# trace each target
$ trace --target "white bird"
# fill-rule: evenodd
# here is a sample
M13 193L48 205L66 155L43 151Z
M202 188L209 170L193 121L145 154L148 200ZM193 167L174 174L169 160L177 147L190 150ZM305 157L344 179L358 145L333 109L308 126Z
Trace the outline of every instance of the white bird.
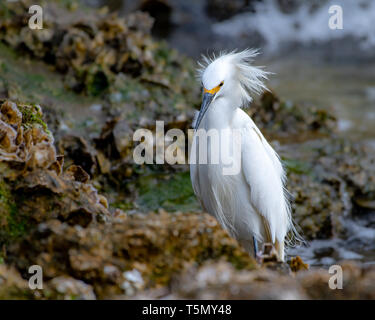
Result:
M264 137L252 120L240 107L248 105L252 101L251 94L259 94L266 90L263 80L267 79L267 72L249 64L257 54L256 50L248 50L223 54L216 58L209 58L205 57L198 70L203 88L203 97L200 111L193 123L195 130L192 145L190 163L190 173L193 189L204 210L218 219L222 226L250 252L256 256L258 244L272 243L277 251L280 260L285 261L284 243L288 241L287 233L298 236L292 221L290 205L284 185L286 180L284 170L279 157ZM213 142L209 138L206 146L203 146L207 152L207 163L200 163L198 158L192 158L200 154L199 146L201 142L198 132L204 130L208 132L213 129L223 132L229 132L227 138L222 139L220 144L219 149L211 148ZM211 163L213 158L224 151L232 155L241 166L239 172L231 175L222 173L225 166L221 158L217 163ZM241 152L233 152L233 139L235 130L240 133L240 142Z

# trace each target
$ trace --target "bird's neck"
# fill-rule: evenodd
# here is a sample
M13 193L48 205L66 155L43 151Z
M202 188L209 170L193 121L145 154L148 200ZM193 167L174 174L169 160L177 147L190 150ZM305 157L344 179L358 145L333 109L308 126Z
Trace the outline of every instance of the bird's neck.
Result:
M205 128L208 130L213 128L220 129L230 127L237 107L234 107L226 98L221 98L214 101L207 112L207 115L205 123Z

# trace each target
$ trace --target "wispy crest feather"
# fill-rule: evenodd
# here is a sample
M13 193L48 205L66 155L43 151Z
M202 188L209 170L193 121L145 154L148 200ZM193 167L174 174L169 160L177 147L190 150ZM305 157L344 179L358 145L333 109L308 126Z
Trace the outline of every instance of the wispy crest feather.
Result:
M257 67L251 65L254 59L259 53L259 51L255 49L246 49L240 52L234 51L228 53L223 51L216 56L213 52L212 56L208 55L202 55L202 60L198 62L197 75L198 79L202 79L203 74L207 67L213 62L218 59L227 59L237 70L237 75L241 90L242 104L243 106L247 106L253 99L251 94L260 94L268 90L264 83L270 73L263 70L264 67L259 66Z

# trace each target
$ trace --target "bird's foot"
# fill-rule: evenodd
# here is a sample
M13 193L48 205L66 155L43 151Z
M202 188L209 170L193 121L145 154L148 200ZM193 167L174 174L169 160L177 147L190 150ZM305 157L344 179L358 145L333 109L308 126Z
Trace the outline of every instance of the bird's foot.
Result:
M269 262L277 262L280 260L277 252L273 244L271 243L264 243L261 251L258 251L256 255L256 260L261 264Z
M255 259L257 258L258 252L258 248L257 241L253 235L253 239L254 255Z

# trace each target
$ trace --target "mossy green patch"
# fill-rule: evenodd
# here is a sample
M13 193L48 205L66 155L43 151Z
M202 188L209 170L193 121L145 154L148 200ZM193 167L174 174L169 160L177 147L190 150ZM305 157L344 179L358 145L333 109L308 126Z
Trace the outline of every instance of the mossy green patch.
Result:
M106 102L100 98L95 98L76 93L66 88L63 75L51 71L49 67L41 62L28 59L19 55L15 50L8 47L0 42L0 98L6 98L14 101L34 103L48 106L50 108L44 109L46 116L52 110L64 117L65 124L74 129L87 131L91 129L96 132L100 129L96 128L102 125L103 117L95 120L95 126L93 125L83 127L79 125L88 119L92 114L89 107L94 104L100 104L102 105ZM31 121L38 122L45 130L45 125L38 119L33 116L27 118ZM55 118L54 113L50 113L53 120Z
M4 82L6 85L8 93L12 99L22 101L29 101L40 102L44 97L59 99L67 99L74 101L72 97L72 93L65 89L62 76L55 74L38 62L30 61L26 58L21 59L17 54L16 51L0 43L0 81Z
M7 1L1 1L0 4L0 18L7 19L11 18L14 15L11 10L10 11L6 3L5 2Z
M87 91L88 94L94 96L98 96L104 93L109 87L109 80L107 76L103 71L99 70L94 70L96 71L90 72L88 73L86 77Z
M134 205L126 200L122 201L118 201L113 203L111 203L111 207L120 209L124 211L130 210L133 209Z
M310 165L304 162L293 159L289 159L283 158L282 161L287 171L288 172L292 172L298 174L307 174L311 173L311 170Z
M182 172L167 175L159 174L155 174L141 177L138 182L139 194L138 198L136 201L141 208L147 210L156 210L160 208L163 208L168 211L196 211L201 209L195 197L191 184L189 172Z
M43 121L43 117L39 107L36 105L29 106L25 106L19 105L18 107L19 109L22 113L22 123L24 127L28 128L36 124L37 125L41 126L44 131L49 134L51 134L46 123Z
M25 234L27 227L27 221L18 213L16 202L10 191L10 186L2 179L0 182L0 221L1 225L0 234L0 244L9 243L13 239L17 238Z

